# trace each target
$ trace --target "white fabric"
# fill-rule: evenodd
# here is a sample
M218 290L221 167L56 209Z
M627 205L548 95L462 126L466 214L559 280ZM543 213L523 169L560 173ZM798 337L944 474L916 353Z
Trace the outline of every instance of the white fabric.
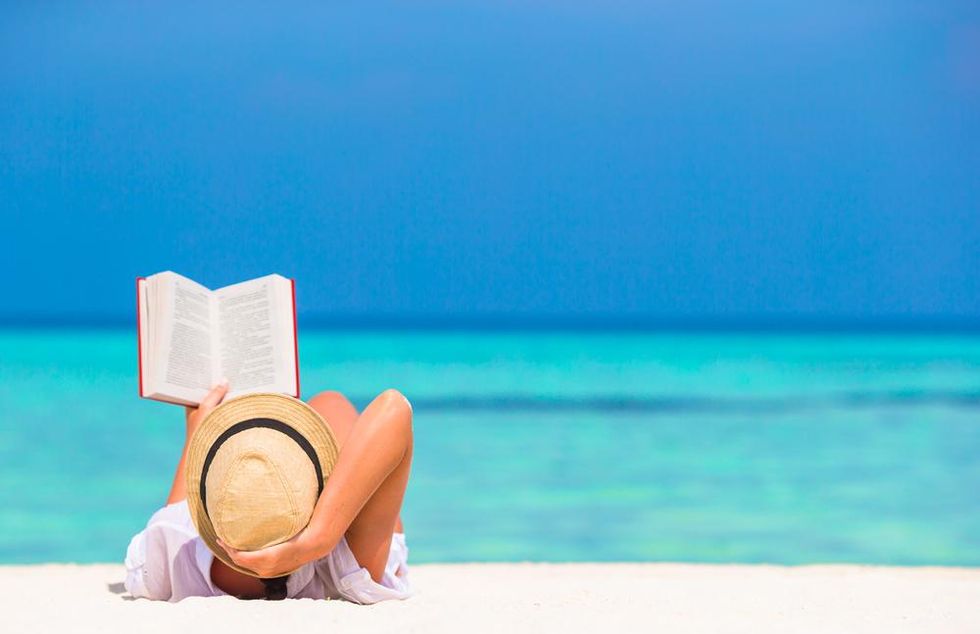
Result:
M190 516L185 500L159 509L150 519L146 528L131 539L125 559L126 574L125 587L133 596L175 602L191 596L217 596L227 594L212 583L210 575L213 555L198 534ZM309 563L290 575L287 581L287 596L291 598L343 599L362 604L369 604L390 599L404 599L411 596L407 565L408 550L403 533L394 533L388 559L381 583L375 582L366 569L360 566L343 537L334 550L322 559Z

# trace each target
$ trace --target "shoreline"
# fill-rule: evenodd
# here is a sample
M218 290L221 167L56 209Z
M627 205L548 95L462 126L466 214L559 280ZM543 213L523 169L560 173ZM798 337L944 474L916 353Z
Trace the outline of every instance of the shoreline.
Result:
M230 598L191 598L175 604L131 599L122 586L124 571L120 564L60 564L0 565L0 592L6 608L5 631L16 632L63 630L77 632L167 632L237 627L244 631L301 631L312 626L359 632L528 632L609 630L695 632L776 632L795 631L902 632L977 631L980 627L980 568L871 566L844 564L789 566L762 564L590 563L425 564L412 566L410 573L417 595L405 602L390 602L367 607L339 601L288 600L282 602L240 601Z

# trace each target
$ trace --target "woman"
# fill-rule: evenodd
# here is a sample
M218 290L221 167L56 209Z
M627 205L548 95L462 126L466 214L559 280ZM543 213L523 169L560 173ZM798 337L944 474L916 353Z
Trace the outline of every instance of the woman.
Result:
M328 424L340 453L316 500L308 524L287 541L254 551L237 550L219 541L225 552L216 557L204 544L188 511L185 467L192 438L206 416L220 404L228 390L227 382L215 386L198 407L186 409L186 440L166 505L151 518L145 530L133 537L126 556L127 588L134 596L174 601L190 596L232 595L244 599L281 597L342 598L361 603L407 598L411 592L407 582L407 552L400 512L409 476L412 454L412 407L397 390L385 390L360 413L338 392L321 392L308 403ZM237 571L235 567L252 571L254 576Z

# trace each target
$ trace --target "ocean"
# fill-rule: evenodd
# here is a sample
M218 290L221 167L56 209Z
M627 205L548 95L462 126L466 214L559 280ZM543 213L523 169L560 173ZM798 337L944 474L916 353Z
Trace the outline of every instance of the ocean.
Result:
M398 387L414 402L416 438L415 462L404 514L412 561L647 561L807 563L848 562L913 565L980 565L980 336L910 334L603 332L485 332L300 330L301 379L305 398L323 389L341 390L361 407L384 388ZM135 339L130 329L0 329L0 563L121 561L129 539L165 499L183 440L182 409L136 398Z

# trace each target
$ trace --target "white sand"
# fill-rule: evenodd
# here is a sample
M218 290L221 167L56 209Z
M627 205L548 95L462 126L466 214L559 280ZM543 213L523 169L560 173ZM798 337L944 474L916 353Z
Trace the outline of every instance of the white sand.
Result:
M518 564L413 566L412 577L419 594L410 600L365 607L337 601L242 602L231 598L189 599L177 604L130 599L122 590L123 569L117 565L0 566L0 600L3 632L165 632L175 634L198 632L265 632L271 634L330 632L424 632L535 632L621 631L627 632L980 632L980 569L837 566L778 567L774 566L647 564Z

